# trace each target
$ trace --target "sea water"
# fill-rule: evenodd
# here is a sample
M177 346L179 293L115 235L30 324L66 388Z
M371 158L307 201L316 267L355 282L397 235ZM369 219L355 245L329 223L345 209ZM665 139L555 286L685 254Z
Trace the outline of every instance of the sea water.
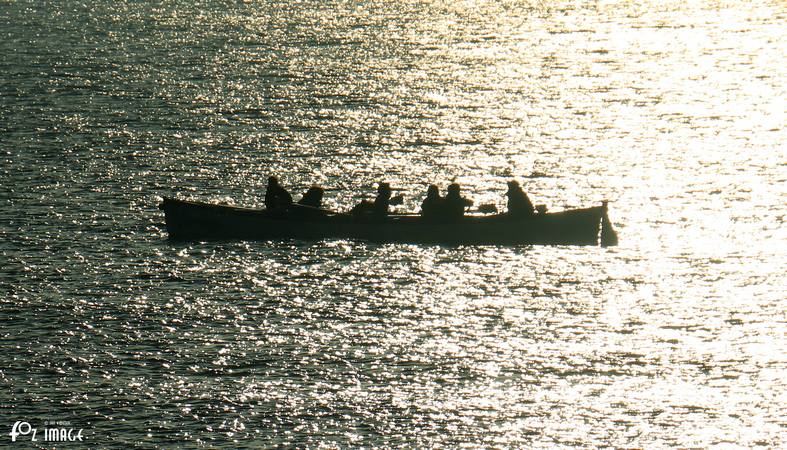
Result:
M450 1L41 1L4 0L0 10L0 442L44 445L45 429L74 430L84 441L61 446L110 447L465 447L517 448L616 447L776 448L787 445L787 359L785 298L787 174L785 102L787 9L780 1ZM506 180L518 179L534 201L555 211L610 201L610 216L621 238L618 247L386 245L352 241L169 242L157 204L165 196L261 207L267 176L277 174L296 197L314 183L329 189L326 204L341 211L374 194L375 183L386 180L406 196L401 211L416 211L429 183L459 182L476 203L503 206Z

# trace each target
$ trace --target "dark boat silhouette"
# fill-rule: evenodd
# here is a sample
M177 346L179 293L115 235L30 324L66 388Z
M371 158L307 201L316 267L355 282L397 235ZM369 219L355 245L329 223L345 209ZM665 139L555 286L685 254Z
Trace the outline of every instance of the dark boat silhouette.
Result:
M178 240L272 240L291 239L310 240L333 239L353 239L379 242L448 244L453 245L509 245L530 244L553 245L617 245L617 237L607 214L607 202L595 207L537 214L527 218L513 218L505 214L483 215L468 215L459 220L448 222L427 221L416 215L391 215L384 218L359 218L347 214L301 207L286 213L275 213L271 211L167 198L158 206L164 211L166 227L169 237Z

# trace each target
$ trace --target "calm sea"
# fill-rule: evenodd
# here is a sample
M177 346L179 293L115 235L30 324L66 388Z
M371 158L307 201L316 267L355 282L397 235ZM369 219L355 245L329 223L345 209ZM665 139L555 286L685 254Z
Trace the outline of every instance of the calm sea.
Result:
M779 448L787 446L787 315L785 306L787 255L787 118L787 5L781 1L252 1L0 1L0 446L265 448L430 447L542 448L595 447ZM406 194L405 210L416 211L428 183L460 182L476 203L502 203L506 180L519 179L535 201L555 210L612 201L609 214L620 235L619 247L456 247L373 244L353 241L169 243L157 205L164 195L260 207L267 176L276 173L295 195L315 182L328 188L328 205L342 210L373 193L375 182L386 180ZM61 444L43 439L47 428L82 430L82 443Z

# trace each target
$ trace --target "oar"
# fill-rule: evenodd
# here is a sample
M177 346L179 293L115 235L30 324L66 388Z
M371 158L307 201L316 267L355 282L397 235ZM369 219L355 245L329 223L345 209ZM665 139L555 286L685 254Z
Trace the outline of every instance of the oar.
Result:
M339 212L332 210L324 208L319 208L307 205L300 204L295 202L289 206L293 209L298 209L310 211L321 212L329 214L340 214Z
M475 210L471 210L465 211L469 214L477 213L482 214L494 214L498 212L496 205L492 204L485 204L483 205L479 205ZM421 213L411 212L402 212L400 213L394 213L388 215L390 216L421 216Z

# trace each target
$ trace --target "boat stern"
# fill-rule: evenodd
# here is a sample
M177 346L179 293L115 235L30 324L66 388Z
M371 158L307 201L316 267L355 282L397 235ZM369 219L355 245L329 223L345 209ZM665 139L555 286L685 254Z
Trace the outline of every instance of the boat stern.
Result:
M608 216L608 201L602 201L602 208L601 229L600 238L601 247L614 246L618 245L618 236Z

